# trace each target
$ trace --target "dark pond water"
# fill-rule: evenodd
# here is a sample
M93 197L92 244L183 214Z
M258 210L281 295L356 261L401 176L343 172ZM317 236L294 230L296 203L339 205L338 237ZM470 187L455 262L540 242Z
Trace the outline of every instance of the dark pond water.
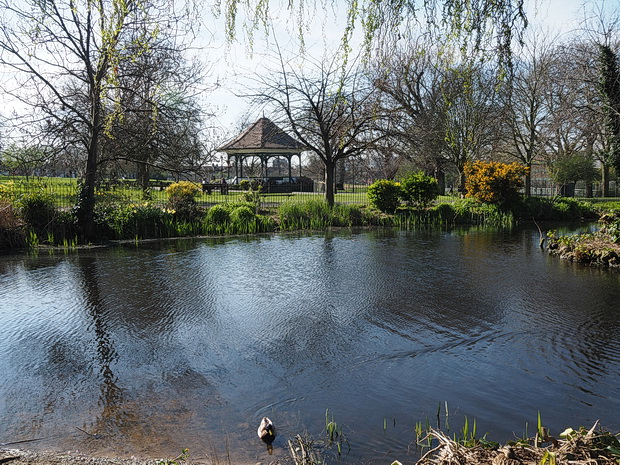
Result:
M306 431L318 438L324 428L326 409L344 429L351 447L345 463L388 463L396 458L408 464L419 458L414 443L414 423L428 419L434 424L439 404L443 422L447 402L452 433L463 426L464 417L477 420L478 433L500 442L535 431L537 412L555 435L566 427L591 426L597 420L614 432L620 428L620 273L575 266L549 256L538 248L538 231L521 229L506 233L475 230L444 232L372 232L191 241L74 253L0 258L0 443L37 439L20 447L128 456L174 457L186 446L194 459L207 463L255 462L286 456L286 438ZM269 415L280 429L271 458L255 433L261 416Z

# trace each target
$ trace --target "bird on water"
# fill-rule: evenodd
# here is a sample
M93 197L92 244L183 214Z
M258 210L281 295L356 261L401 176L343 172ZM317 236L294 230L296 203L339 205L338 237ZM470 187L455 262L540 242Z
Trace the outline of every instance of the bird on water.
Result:
M275 438L276 433L275 431L275 427L272 421L267 417L263 417L257 431L257 433L260 439L269 444L273 442Z

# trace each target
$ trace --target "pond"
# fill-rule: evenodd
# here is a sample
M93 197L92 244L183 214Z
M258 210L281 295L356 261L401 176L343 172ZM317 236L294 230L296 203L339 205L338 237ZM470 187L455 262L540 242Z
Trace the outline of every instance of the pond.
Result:
M506 233L479 229L443 231L365 231L180 241L68 253L0 257L0 444L26 440L18 447L117 456L174 457L187 447L193 459L207 463L264 463L287 456L286 439L305 432L320 439L327 414L339 424L348 439L344 463L388 463L397 459L411 464L420 456L415 444L415 422L437 423L437 414L445 429L446 407L451 434L476 419L478 435L501 442L535 432L538 410L553 435L567 427L592 426L596 420L613 432L620 430L620 273L577 266L549 256L538 247L539 231L523 227ZM256 435L256 426L265 414L276 423L278 434L271 453Z

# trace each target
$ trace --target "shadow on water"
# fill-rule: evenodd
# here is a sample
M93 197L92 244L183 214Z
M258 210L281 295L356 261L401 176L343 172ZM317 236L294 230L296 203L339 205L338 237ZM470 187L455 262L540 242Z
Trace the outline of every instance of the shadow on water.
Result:
M460 427L464 415L478 420L478 430L501 442L523 433L526 423L534 426L538 409L552 431L592 424L598 419L614 430L620 413L620 317L616 311L620 285L618 273L574 266L548 256L538 248L538 230L523 228L508 232L483 230L415 231L374 230L357 233L301 234L172 242L58 256L12 257L0 264L0 354L0 442L46 437L54 440L32 443L33 447L81 450L87 453L128 456L173 457L187 447L193 457L269 461L286 456L286 439L306 430L317 437L324 428L327 408L344 428L353 448L344 461L354 463L415 457L414 426L417 421L435 418L438 404L448 403L454 427ZM271 452L257 439L256 428L263 415L275 420L279 432Z

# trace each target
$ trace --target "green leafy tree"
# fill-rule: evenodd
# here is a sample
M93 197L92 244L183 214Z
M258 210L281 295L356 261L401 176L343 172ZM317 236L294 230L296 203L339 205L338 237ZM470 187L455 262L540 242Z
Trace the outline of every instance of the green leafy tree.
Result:
M606 150L603 158L604 170L610 164L615 167L617 172L620 172L620 70L618 64L618 55L609 45L603 44L599 44L599 53L598 57L599 73L599 77L598 88L602 105L606 142Z
M405 177L401 182L401 196L404 201L418 206L424 208L437 198L440 193L439 183L436 178L426 175L422 172L413 173Z
M576 153L562 157L556 160L551 167L550 172L551 177L556 184L560 187L570 183L575 183L579 181L591 182L595 180L599 177L599 172L594 166L592 158L582 153Z

